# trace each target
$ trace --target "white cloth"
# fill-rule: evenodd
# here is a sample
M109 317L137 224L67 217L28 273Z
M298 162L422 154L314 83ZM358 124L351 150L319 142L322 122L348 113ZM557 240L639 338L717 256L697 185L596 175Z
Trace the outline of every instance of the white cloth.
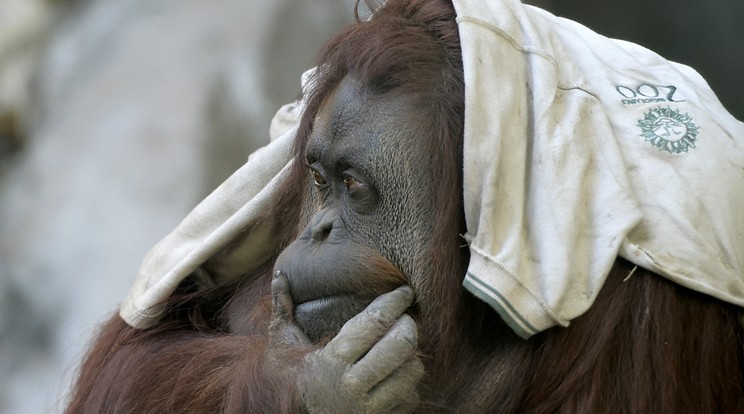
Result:
M271 224L257 221L266 210L281 181L290 168L293 142L305 103L301 101L283 106L274 117L270 129L271 143L251 154L247 162L198 205L177 227L146 254L130 292L120 307L120 316L131 326L145 328L155 324L163 309L157 306L174 291L180 282L191 275L203 286L232 281L253 270L269 259L270 251L274 248ZM307 84L307 71L303 76L303 88Z
M617 254L680 284L744 307L744 192L738 190L744 183L744 125L728 114L699 75L690 68L667 61L637 45L605 38L578 24L512 0L455 0L462 46L466 88L464 172L465 206L471 261L463 286L495 308L516 333L525 338L555 325L565 326L591 306ZM120 314L131 325L142 328L154 324L161 310L151 307L169 295L184 278L191 274L204 284L233 280L267 260L273 228L257 221L287 167L291 153L291 144L302 103L282 108L271 127L275 135L284 134L259 152L202 203L169 235L149 252Z
M464 200L471 259L464 286L496 309L516 333L525 338L555 325L564 326L591 307L617 254L684 286L743 307L744 298L744 125L727 113L703 79L690 68L666 60L637 45L600 36L585 27L514 0L455 0L463 55L466 92L464 160Z

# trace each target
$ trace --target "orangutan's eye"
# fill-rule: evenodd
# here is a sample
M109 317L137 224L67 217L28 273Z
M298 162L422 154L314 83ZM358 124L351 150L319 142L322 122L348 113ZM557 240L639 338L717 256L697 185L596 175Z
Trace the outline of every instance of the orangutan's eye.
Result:
M353 177L349 176L345 176L344 179L344 184L346 188L347 191L351 193L360 188L360 187L364 185L361 183Z
M316 187L322 188L327 187L328 183L325 177L316 169L312 167L309 167Z
M367 201L372 191L369 186L364 180L363 178L358 178L354 176L352 172L346 171L343 175L343 180L346 192L352 199L358 202Z

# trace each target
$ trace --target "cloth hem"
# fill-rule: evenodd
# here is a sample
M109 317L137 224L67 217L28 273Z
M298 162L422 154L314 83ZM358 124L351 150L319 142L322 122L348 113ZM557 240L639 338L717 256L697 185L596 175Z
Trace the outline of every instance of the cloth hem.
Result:
M520 282L515 276L502 265L480 252L471 245L471 258L467 273L462 285L478 298L489 304L520 337L527 339L537 333L557 325L565 327L569 325L569 321L554 315L549 308L525 287Z

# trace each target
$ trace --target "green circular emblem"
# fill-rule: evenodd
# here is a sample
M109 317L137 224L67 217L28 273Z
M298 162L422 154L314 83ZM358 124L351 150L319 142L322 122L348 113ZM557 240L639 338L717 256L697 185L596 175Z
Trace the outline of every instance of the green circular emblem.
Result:
M682 114L677 110L669 108L656 107L651 109L644 114L644 119L638 121L638 125L642 130L641 136L655 147L670 153L679 153L686 152L691 148L695 148L695 143L699 128L688 114Z

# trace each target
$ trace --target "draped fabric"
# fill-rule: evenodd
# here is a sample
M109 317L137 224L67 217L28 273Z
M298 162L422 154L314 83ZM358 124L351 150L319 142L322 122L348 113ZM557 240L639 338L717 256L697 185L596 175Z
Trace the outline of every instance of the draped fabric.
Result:
M471 259L463 287L492 306L517 334L525 338L553 326L566 326L592 305L617 255L684 286L744 307L744 125L727 113L703 79L691 68L671 62L638 45L604 37L578 24L513 0L455 0L463 57L466 93L464 159L464 200ZM162 309L156 308L188 275L204 286L232 281L265 262L274 246L271 225L257 221L289 168L292 144L304 103L298 102L281 108L271 127L272 143L250 156L249 161L201 203L170 234L149 251L119 314L132 326L143 328L156 323Z

